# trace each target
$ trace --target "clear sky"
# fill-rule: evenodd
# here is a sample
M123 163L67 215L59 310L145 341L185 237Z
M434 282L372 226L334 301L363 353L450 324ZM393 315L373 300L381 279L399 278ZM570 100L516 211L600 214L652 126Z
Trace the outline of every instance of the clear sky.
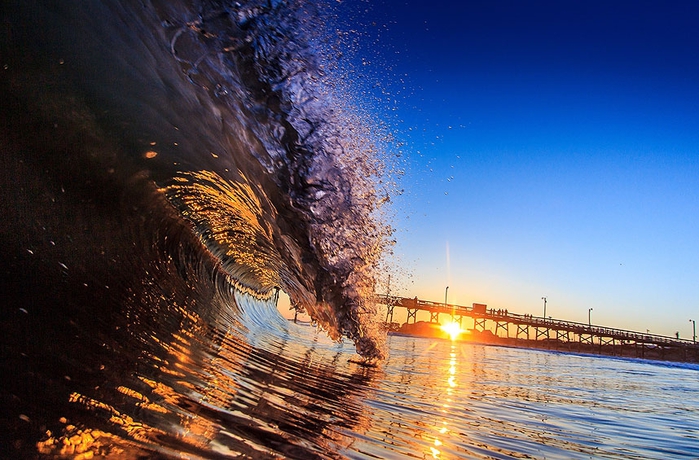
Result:
M349 3L356 19L364 77L381 101L379 105L401 146L404 194L396 200L396 270L392 279L392 293L442 302L448 285L449 302L468 305L476 301L517 313L542 314L544 296L548 297L547 316L587 323L589 307L595 324L691 338L691 319L699 320L699 2L673 1L395 1L378 1Z

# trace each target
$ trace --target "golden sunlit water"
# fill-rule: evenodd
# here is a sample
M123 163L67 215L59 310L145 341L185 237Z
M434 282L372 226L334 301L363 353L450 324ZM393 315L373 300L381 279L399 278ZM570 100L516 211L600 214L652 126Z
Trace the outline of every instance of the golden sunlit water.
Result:
M377 390L366 403L373 415L370 441L359 441L351 446L359 452L364 449L381 458L634 458L691 457L699 432L698 401L686 401L687 396L698 387L696 368L669 367L663 364L498 347L446 340L392 336L389 341L391 356L378 377Z

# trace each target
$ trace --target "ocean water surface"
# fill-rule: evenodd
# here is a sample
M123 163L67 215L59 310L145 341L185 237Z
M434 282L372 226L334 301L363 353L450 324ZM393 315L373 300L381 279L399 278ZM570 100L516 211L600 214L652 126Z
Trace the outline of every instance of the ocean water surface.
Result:
M383 453L375 452L379 457L494 458L696 458L699 432L699 406L692 394L698 390L697 366L580 355L415 338L391 337L389 341L392 353L383 374L376 404L382 409L380 419L389 433L395 433L396 439L384 446L375 438Z
M392 336L383 333L374 293L394 236L383 207L397 191L384 131L373 115L353 54L362 35L345 27L349 10L342 2L177 0L66 1L12 0L0 4L0 257L0 458L251 458L696 458L699 454L698 367L572 355ZM320 327L289 323L276 309L282 291Z
M111 421L119 414L117 426L126 430L97 438L90 448L97 453L140 455L163 454L205 457L304 458L696 458L699 436L698 367L669 363L587 356L397 336L389 337L390 358L376 367L368 367L357 361L352 345L332 343L325 334L308 325L299 326L282 322L240 334L220 330L205 337L180 337L156 355L139 359L142 371L129 370L130 378L122 378L117 389L121 395L119 410L85 395L71 394L69 411L82 426L101 426L94 418L98 409L107 410ZM58 445L62 453L66 445L50 438L39 445L43 453ZM71 428L62 437L75 437L79 429ZM137 418L121 416L123 412L139 414Z
M590 356L400 336L388 337L389 357L374 367L358 359L352 343L336 343L312 325L290 323L267 310L268 305L241 298L238 303L245 308L243 328L225 313L210 324L192 317L178 327L145 332L127 367L107 364L106 356L85 359L80 367L100 368L100 384L67 394L64 400L45 402L44 413L52 415L56 422L37 445L39 453L59 457L77 450L106 456L212 458L588 458L649 459L696 458L699 439L699 366L684 364Z

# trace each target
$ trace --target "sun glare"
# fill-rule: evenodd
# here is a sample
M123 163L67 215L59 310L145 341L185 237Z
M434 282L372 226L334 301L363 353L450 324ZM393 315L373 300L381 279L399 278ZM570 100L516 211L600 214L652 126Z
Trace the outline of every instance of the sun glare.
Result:
M456 340L462 331L461 327L460 327L459 323L452 321L441 326L441 329L450 336L451 340Z

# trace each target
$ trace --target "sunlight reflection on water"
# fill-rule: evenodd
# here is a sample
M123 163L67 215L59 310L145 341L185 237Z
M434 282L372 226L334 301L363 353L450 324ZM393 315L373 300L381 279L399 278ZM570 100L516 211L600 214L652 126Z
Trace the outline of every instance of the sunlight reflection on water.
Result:
M73 395L62 410L82 431L66 428L63 439L75 440L76 448L87 447L105 453L184 455L211 457L333 459L340 458L695 458L699 437L698 367L497 347L449 341L390 336L390 358L375 368L356 363L353 344L337 344L313 327L275 322L261 329L232 327L228 320L209 326L195 316L183 328L157 330L143 337L144 348L133 362L134 368L123 368L98 388ZM55 452L63 447L46 442L40 446L43 453Z
M373 412L370 445L353 444L352 449L384 458L586 458L595 457L618 458L694 458L699 434L699 402L686 400L686 391L698 390L697 369L661 366L652 363L486 346L394 336L390 338L391 356L385 367L373 399L365 402Z

